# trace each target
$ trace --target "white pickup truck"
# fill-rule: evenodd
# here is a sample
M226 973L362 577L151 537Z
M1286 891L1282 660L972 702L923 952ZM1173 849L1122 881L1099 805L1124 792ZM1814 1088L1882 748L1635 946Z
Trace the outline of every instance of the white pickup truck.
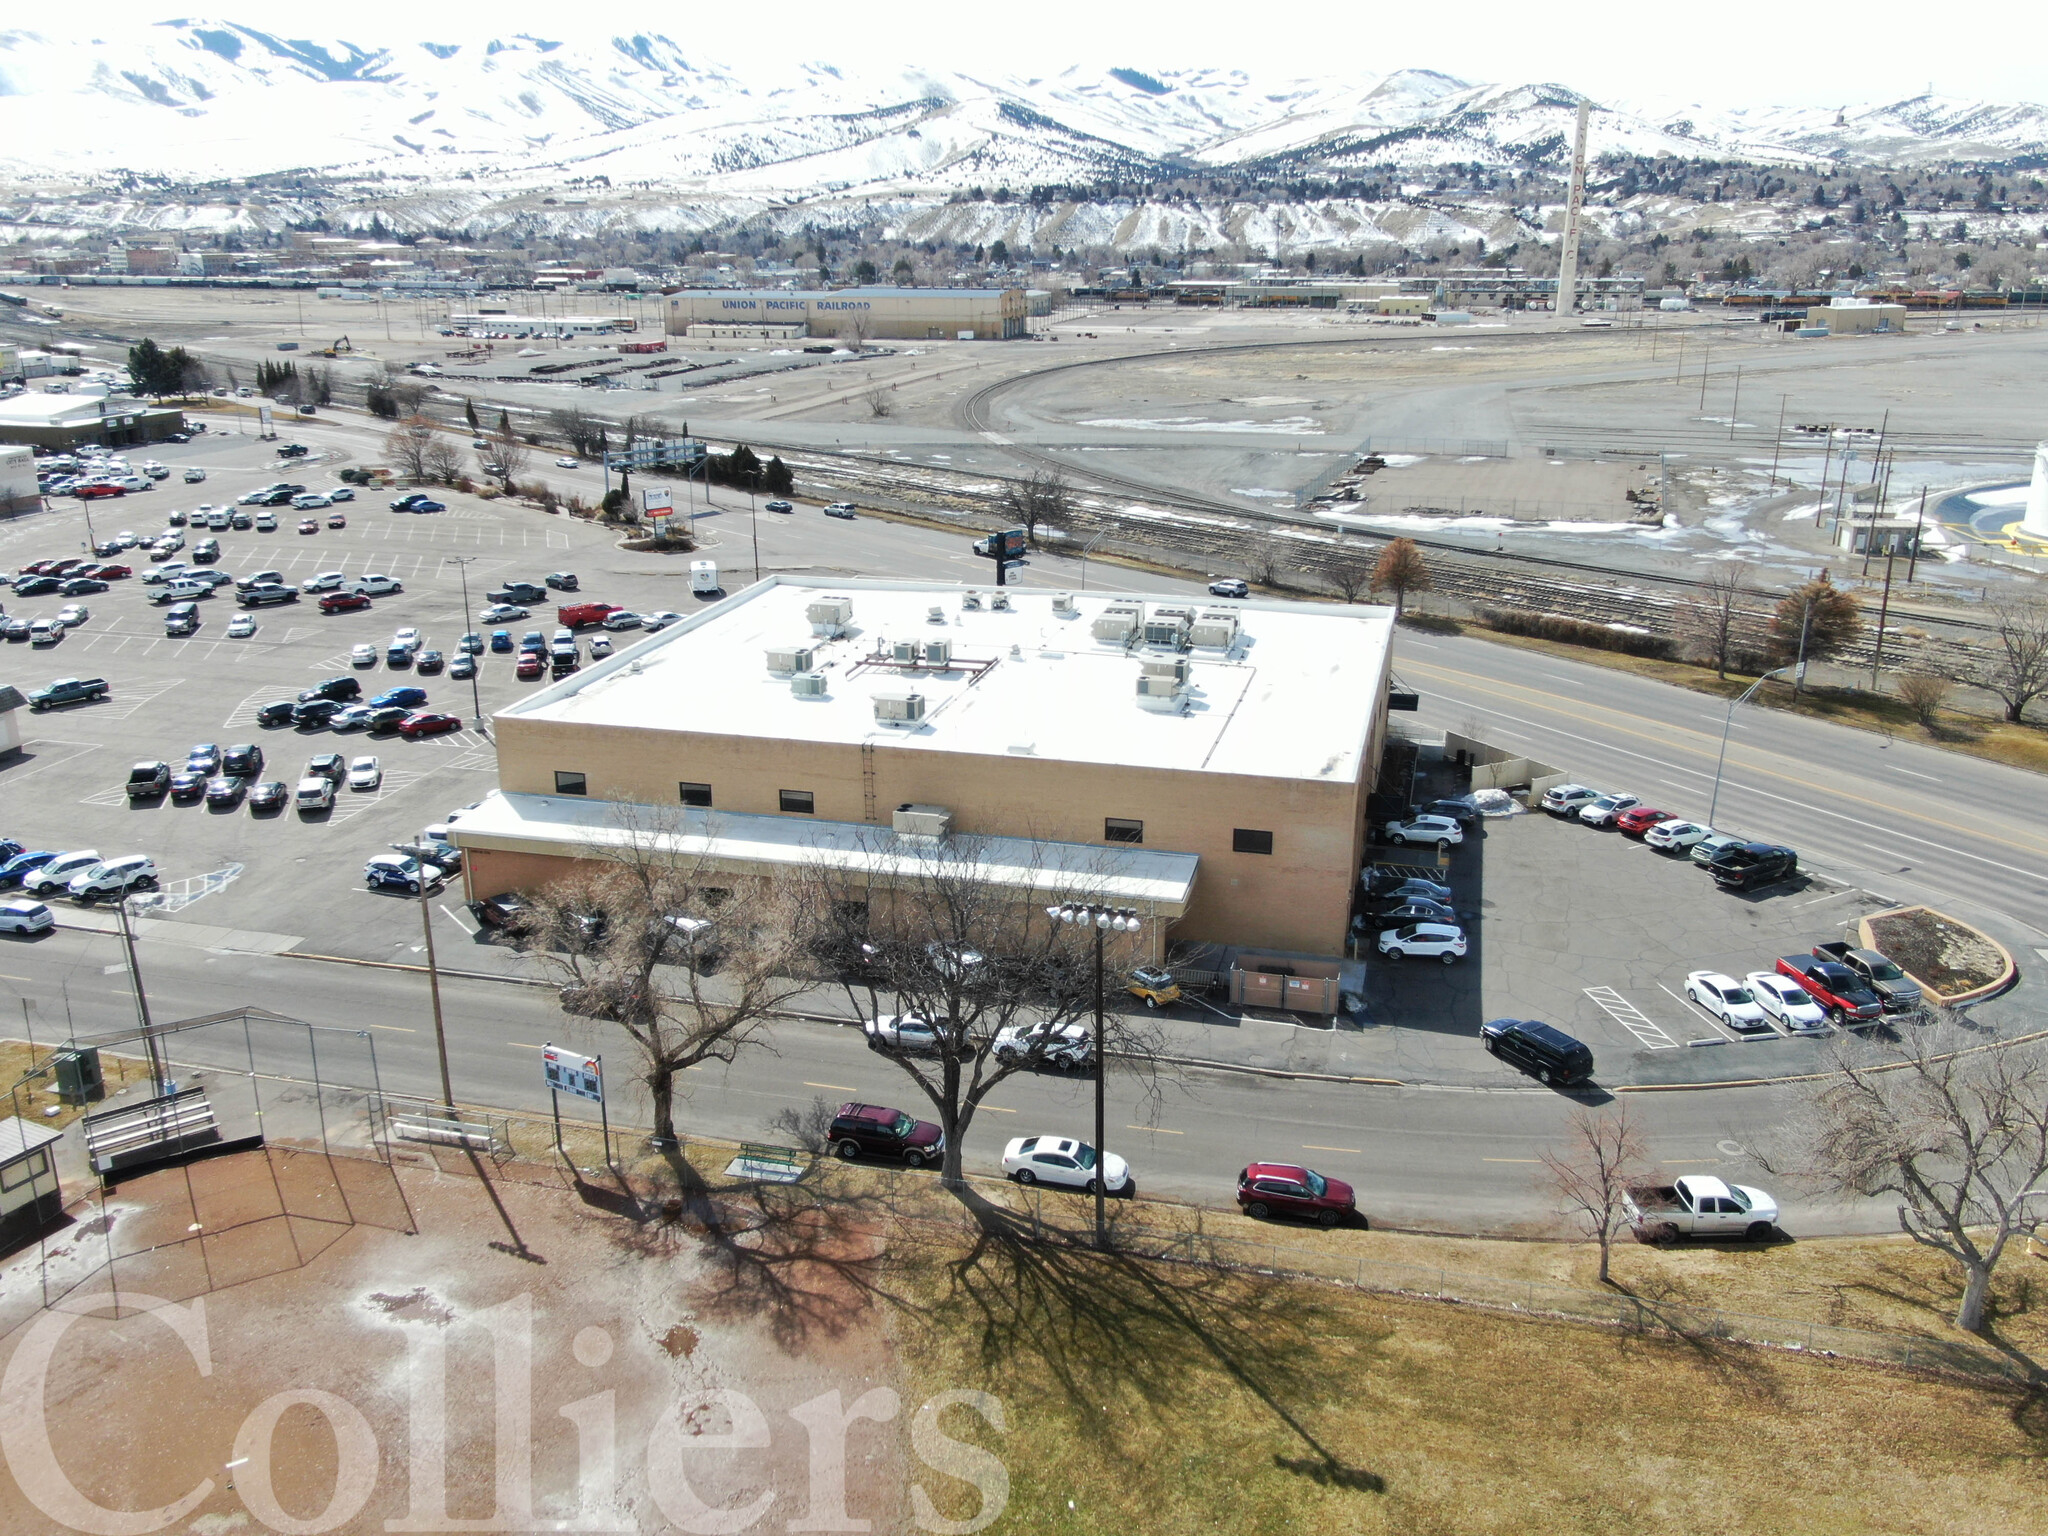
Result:
M1642 1239L1671 1242L1683 1237L1744 1237L1754 1241L1769 1241L1774 1235L1780 1210L1772 1196L1757 1188L1730 1184L1712 1176L1683 1176L1670 1185L1631 1184L1625 1192L1625 1212L1632 1227Z

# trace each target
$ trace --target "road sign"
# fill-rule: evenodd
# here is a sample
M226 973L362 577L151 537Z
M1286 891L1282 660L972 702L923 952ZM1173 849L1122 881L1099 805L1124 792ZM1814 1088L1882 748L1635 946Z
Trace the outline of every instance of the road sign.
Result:
M583 1055L550 1044L544 1045L543 1060L545 1081L550 1090L566 1092L602 1103L604 1099L601 1063L601 1057Z
M705 445L698 439L674 439L669 440L637 442L629 448L609 451L604 455L604 465L608 470L639 469L665 465L693 466L706 457Z
M649 518L665 518L673 514L672 490L666 487L643 488L641 492L643 511Z

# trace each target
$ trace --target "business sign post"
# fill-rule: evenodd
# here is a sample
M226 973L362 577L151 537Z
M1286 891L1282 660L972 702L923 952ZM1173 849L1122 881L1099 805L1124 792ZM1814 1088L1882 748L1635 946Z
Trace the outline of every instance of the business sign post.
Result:
M673 511L672 490L668 487L642 488L640 494L643 518L653 523L659 537L666 539L669 533Z
M543 1046L544 1079L550 1091L558 1153L564 1153L558 1095L564 1091L599 1103L607 1168L612 1165L609 1141L608 1112L603 1084L601 1056L585 1055L560 1048L549 1042Z
M973 554L994 561L997 587L1006 585L1006 574L1011 567L1026 564L1027 534L1023 528L1014 528L994 533L972 545Z

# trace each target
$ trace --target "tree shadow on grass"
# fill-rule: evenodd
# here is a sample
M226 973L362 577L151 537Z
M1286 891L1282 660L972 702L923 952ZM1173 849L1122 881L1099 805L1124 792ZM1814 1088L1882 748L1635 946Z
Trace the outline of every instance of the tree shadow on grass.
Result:
M1136 1394L1159 1417L1185 1405L1204 1375L1221 1374L1247 1394L1306 1454L1273 1457L1274 1466L1331 1487L1383 1493L1381 1474L1345 1463L1291 1406L1324 1396L1331 1380L1319 1344L1331 1332L1353 1326L1317 1292L1270 1275L1249 1275L1216 1265L1198 1226L1165 1243L1149 1223L1142 1238L1119 1213L1108 1252L1094 1248L1092 1231L1047 1223L1040 1213L995 1205L970 1188L959 1197L971 1225L928 1253L902 1252L897 1256L945 1278L946 1292L934 1312L963 1312L975 1329L982 1362L993 1369L1021 1359L1041 1367L1075 1411L1102 1425L1099 1408L1113 1395Z

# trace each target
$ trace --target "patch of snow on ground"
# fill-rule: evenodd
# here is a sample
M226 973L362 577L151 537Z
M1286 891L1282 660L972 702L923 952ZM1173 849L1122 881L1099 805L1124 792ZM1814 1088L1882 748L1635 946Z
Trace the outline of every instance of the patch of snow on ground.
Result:
M2024 505L2028 498L2029 488L2026 484L2000 489L1969 494L1965 499L1973 505L1985 508L2003 508Z
M1400 454L1380 455L1386 467L1393 468L1406 467L1426 461L1428 455Z
M1292 493L1278 490L1233 488L1232 494L1254 498L1285 499L1290 498Z

